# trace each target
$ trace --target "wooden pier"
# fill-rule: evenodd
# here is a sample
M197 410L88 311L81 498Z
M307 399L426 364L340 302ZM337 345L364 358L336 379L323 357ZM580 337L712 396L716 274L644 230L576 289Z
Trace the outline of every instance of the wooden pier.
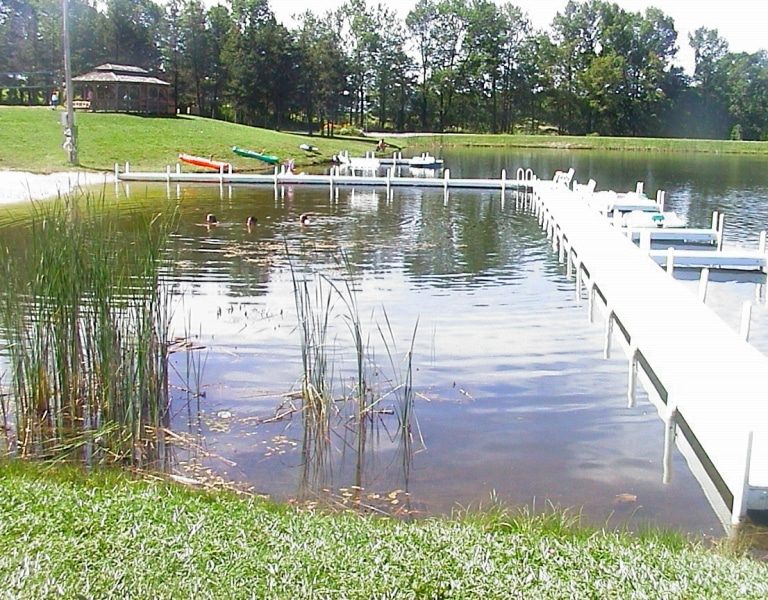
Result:
M640 379L656 404L665 426L664 478L670 477L672 444L676 442L699 479L718 515L736 524L751 510L768 510L768 359L728 326L698 298L657 265L653 256L637 246L599 210L589 208L581 195L558 183L541 181L535 184L534 210L562 259L568 264L567 271L575 274L578 298L586 291L591 320L596 299L601 297L606 313L605 355L609 358L614 334L622 341L628 357L628 405L634 407L637 384ZM675 254L676 264L683 255ZM764 251L764 235L760 242Z

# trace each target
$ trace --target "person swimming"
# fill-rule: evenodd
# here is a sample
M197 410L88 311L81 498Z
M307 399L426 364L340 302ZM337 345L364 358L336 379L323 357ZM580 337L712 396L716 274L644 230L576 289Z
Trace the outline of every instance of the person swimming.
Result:
M310 224L310 218L309 213L302 213L299 218L299 223L300 221L301 225L305 225L305 226Z
M258 221L258 219L254 216L248 216L246 220L246 225L249 229L250 228L256 225Z
M214 213L208 213L205 220L206 224L210 225L214 225L218 224L218 220Z

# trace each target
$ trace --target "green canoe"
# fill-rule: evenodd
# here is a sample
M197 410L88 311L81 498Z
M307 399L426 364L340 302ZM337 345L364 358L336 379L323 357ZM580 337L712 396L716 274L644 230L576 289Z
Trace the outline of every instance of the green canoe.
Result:
M276 164L279 162L279 158L277 156L264 154L251 150L241 148L237 146L233 146L232 151L236 154L240 156L251 158L255 159L260 160L269 164Z

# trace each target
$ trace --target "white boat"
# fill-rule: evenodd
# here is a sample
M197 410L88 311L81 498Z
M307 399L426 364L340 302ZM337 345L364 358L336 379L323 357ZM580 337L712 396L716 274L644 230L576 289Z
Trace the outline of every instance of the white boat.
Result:
M443 159L436 158L427 152L409 159L408 163L411 168L441 168L443 165Z
M335 157L337 161L341 166L352 170L367 171L375 171L379 169L380 165L380 160L372 156L360 157L350 157L347 152L342 152Z

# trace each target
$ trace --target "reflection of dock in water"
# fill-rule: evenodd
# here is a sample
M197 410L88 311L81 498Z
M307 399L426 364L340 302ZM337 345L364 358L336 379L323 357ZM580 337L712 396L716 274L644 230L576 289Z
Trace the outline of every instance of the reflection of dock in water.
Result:
M684 228L647 227L629 230L588 202L594 190L570 189L570 181L536 181L532 207L570 276L575 276L578 298L586 290L591 320L596 298L600 297L606 318L605 355L609 358L615 332L628 356L628 406L635 406L637 380L642 382L665 424L664 480L670 479L672 445L676 442L722 521L737 524L751 511L768 511L768 403L765 379L768 368L768 358L748 343L748 310L740 334L732 330L704 302L708 271L704 269L698 298L670 275L675 267L708 267L766 272L765 234L761 238L759 250L670 250L662 252L650 250L650 240L674 242L683 241L722 245L722 220L710 230L692 230L689 235ZM667 270L659 268L656 262L667 263Z

